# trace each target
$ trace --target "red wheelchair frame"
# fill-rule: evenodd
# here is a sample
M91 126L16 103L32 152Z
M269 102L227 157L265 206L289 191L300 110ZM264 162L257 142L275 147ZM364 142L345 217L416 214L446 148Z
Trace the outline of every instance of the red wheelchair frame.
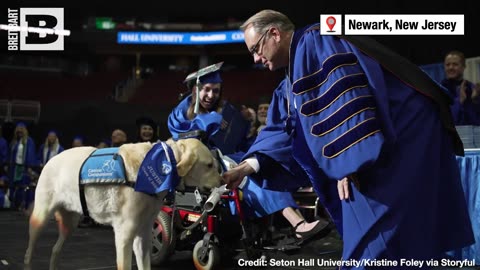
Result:
M178 207L173 204L167 204L162 207L153 226L152 264L159 265L164 264L175 250L194 250L192 255L194 264L197 269L216 269L220 264L220 258L231 258L243 250L248 259L257 259L266 255L264 247L272 242L272 233L264 228L271 228L271 219L267 218L246 219L244 211L241 206L242 194L240 190L236 189L222 195L220 201L211 212L204 211L202 212L197 209L188 209L184 207ZM235 216L231 214L228 201L233 201L237 212Z

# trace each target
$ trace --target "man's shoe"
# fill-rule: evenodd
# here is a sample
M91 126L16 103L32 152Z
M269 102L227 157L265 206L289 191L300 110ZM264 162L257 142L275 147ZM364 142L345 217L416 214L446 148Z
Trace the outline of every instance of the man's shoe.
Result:
M296 243L297 245L301 245L311 241L315 239L319 239L324 237L330 233L332 229L331 223L325 220L321 219L320 219L318 223L309 231L303 232L297 232L296 230L301 224L305 223L305 219L297 224L294 228L294 235L297 241ZM301 235L298 238L297 235Z

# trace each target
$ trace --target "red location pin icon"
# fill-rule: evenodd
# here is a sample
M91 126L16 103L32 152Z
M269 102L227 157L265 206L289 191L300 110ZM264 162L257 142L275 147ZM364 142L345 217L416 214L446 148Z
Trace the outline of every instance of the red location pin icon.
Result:
M333 16L329 16L326 20L326 23L330 30L330 31L327 32L333 32L332 30L336 22L336 20Z

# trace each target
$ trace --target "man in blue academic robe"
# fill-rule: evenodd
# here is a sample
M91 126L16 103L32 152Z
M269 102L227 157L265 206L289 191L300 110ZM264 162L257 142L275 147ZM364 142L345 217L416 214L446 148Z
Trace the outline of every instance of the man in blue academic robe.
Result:
M313 185L320 196L326 197L331 183L337 186L342 205L341 209L343 237L343 260L386 259L399 262L403 259L427 260L440 258L448 251L474 243L473 235L455 160L455 152L463 154L462 145L454 128L447 96L442 88L410 62L371 40L352 37L320 36L319 25L313 25L297 30L286 16L276 11L264 10L251 17L241 27L245 34L245 42L255 60L272 70L287 68L288 106L294 113L286 121L287 132L293 132L293 155L310 177ZM240 177L252 172L252 168L240 166L223 176L234 187Z

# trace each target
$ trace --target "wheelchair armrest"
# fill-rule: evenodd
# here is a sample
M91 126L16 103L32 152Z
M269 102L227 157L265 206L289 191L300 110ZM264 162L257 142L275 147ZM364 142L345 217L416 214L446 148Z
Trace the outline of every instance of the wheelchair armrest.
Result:
M202 130L195 130L191 131L183 133L179 133L178 138L179 139L196 138L202 141L205 139L206 139L206 132Z

